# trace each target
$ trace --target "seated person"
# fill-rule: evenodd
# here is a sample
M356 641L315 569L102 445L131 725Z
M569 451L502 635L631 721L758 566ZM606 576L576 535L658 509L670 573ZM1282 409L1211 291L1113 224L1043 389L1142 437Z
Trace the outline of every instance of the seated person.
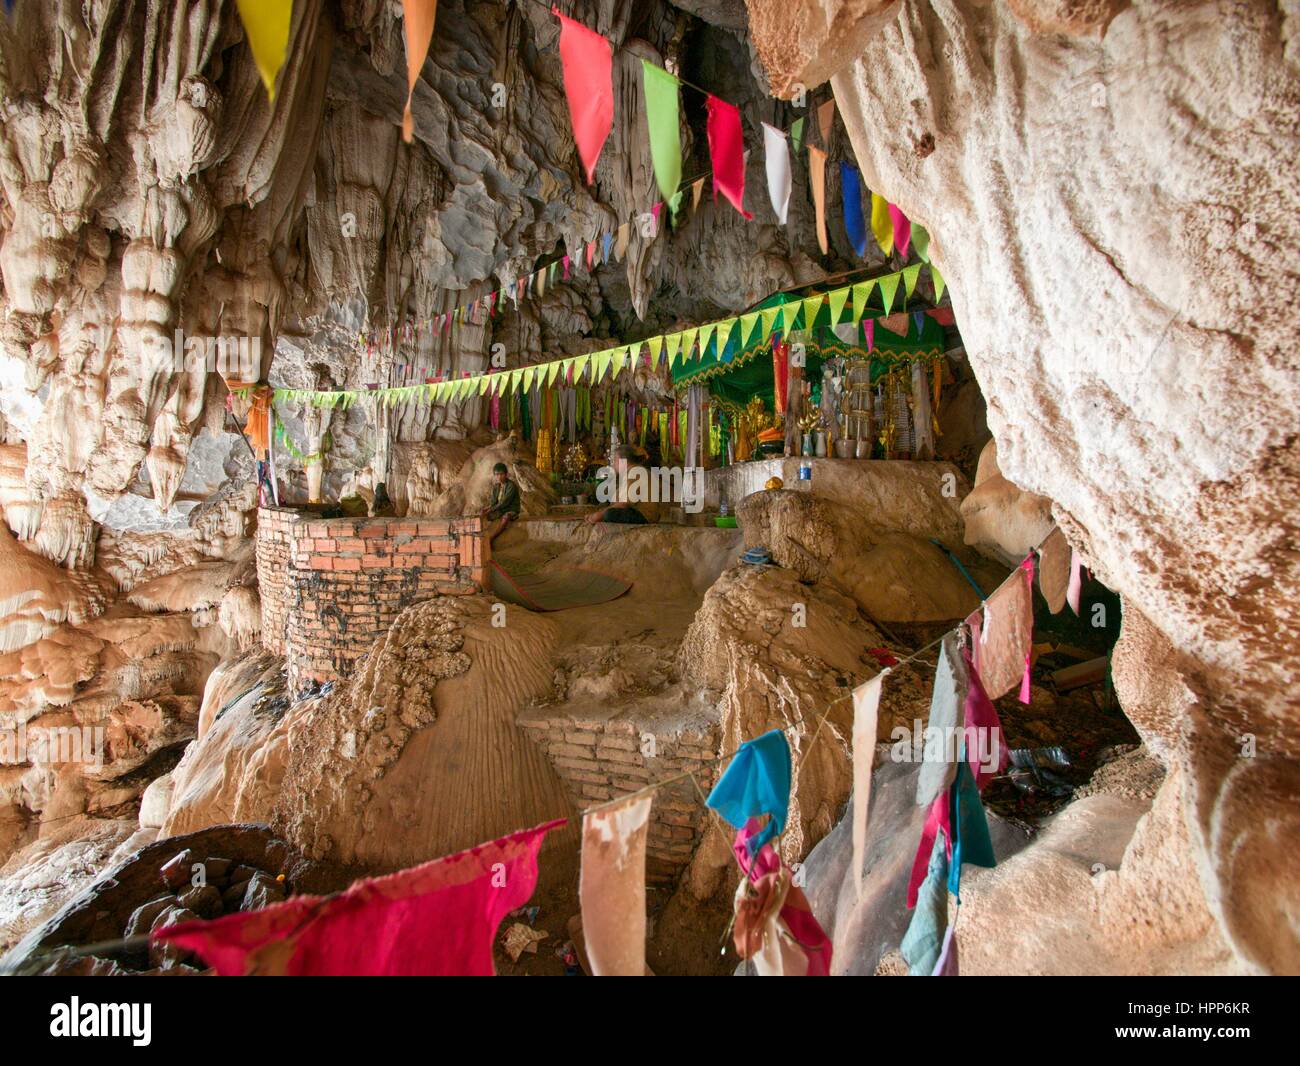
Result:
M493 479L492 492L489 506L480 512L482 518L494 522L487 533L489 544L513 521L518 518L520 511L520 496L517 484L508 477L508 469L504 463L496 463L493 469Z
M585 522L592 524L603 522L617 524L647 524L647 520L637 508L630 504L614 504L585 515Z

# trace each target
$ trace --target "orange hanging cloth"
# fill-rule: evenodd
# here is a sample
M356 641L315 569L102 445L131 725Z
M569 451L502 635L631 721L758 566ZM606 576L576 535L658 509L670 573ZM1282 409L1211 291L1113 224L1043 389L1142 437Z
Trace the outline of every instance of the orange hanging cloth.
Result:
M789 344L779 342L773 345L774 399L776 414L786 414L788 398L788 383L789 373L788 360Z
M256 458L261 461L270 452L270 422L273 391L268 385L259 385L254 391L250 410L247 418L245 431Z
M403 0L404 23L408 76L408 97L404 111L402 129L403 139L408 143L412 142L413 130L412 101L414 89L430 47L436 13L436 0Z

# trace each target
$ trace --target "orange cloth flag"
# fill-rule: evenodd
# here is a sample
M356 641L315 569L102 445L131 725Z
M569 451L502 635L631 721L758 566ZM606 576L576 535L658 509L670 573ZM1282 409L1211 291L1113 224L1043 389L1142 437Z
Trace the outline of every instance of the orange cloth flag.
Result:
M436 0L403 0L404 23L408 76L408 97L404 111L402 130L404 142L411 142L413 135L412 101L414 89L430 47L436 14Z
M816 147L808 145L810 177L815 208L818 244L823 254L828 254L828 241L825 214L825 173L826 153Z

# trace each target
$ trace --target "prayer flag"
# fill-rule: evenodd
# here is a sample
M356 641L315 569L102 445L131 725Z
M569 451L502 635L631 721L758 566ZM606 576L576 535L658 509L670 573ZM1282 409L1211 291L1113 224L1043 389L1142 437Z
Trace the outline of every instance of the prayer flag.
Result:
M894 244L893 229L887 202L879 194L872 192L872 210L871 223L873 232L883 253L887 256L892 252Z
M277 76L285 61L292 17L292 0L237 0L237 9L244 26L255 62L269 98L274 101Z
M788 208L792 185L788 143L785 134L766 123L762 123L764 135L767 180L770 199L778 224L783 225L787 223Z
M413 121L412 106L413 92L429 50L436 16L436 0L403 0L403 14L408 76L408 95L403 116L402 133L404 141L411 142L413 135ZM262 0L243 0L247 5L261 8L275 6Z
M647 60L642 60L645 107L653 165L659 189L665 200L671 200L676 193L681 179L681 159L679 121L679 82L673 75Z
M853 693L854 718L852 732L853 784L852 840L855 893L861 897L863 864L869 809L870 793L878 726L878 710L882 684L887 668L855 689Z
M791 763L789 747L784 732L774 729L757 738L742 744L707 798L707 805L718 812L732 827L744 828L749 819L768 814L771 820L749 841L751 855L784 829L787 820L791 774Z
M607 805L584 815L579 893L584 943L594 976L642 976L645 972L646 909L645 860L648 821L654 795L647 794Z
M905 214L896 205L889 203L887 208L891 221L894 239L894 244L901 256L906 259L908 255L911 228L910 223Z
M856 167L845 161L840 161L843 205L845 229L855 253L860 257L865 256L867 244L866 225L862 207L862 194L860 176Z
M747 220L754 217L743 207L745 170L742 127L739 111L735 106L710 94L706 99L707 122L707 135L713 171L715 195L720 191Z
M596 163L612 128L614 112L612 74L612 50L608 40L581 24L563 15L553 5L552 12L559 20L561 29L559 45L565 88L575 140L589 186L593 182Z
M826 229L825 208L825 171L826 153L816 147L809 145L810 179L815 208L818 244L823 254L827 254L829 249Z

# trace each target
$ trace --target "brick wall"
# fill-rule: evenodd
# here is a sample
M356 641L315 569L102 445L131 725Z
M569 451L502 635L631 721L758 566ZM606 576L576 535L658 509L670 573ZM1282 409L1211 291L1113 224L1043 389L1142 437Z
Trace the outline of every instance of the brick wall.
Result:
M690 770L706 795L717 775L712 762L718 754L717 730L675 731L625 718L591 720L567 716L545 717L545 707L522 713L518 723L547 754L580 809L623 795ZM692 856L708 826L708 814L690 779L658 789L653 803L647 841L647 881L658 883L674 882ZM642 753L653 749L653 757Z
M313 512L264 507L259 510L256 547L264 647L286 658L291 687L299 691L310 682L346 677L407 605L441 594L468 594L485 586L487 554L480 518L431 519L417 518L321 518Z

